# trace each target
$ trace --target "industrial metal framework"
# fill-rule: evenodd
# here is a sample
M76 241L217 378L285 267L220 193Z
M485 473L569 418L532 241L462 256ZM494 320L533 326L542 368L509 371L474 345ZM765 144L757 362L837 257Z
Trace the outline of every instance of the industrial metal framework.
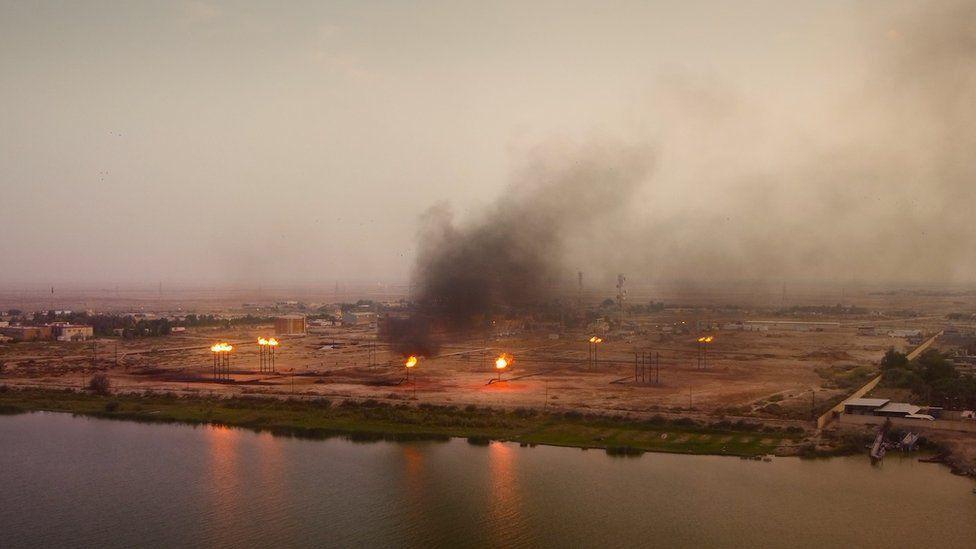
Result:
M656 385L660 385L660 353L650 350L635 351L635 359L634 363L635 369L635 383L650 384L652 383Z
M713 340L713 336L702 336L697 339L698 346L697 347L697 369L707 369L707 347Z
M211 347L213 361L212 366L212 371L214 380L230 380L230 367L231 361L230 354L233 349L232 346L226 343L218 343Z
M260 365L260 372L276 372L276 349L279 344L278 340L274 338L258 338Z
M597 346L603 342L602 338L596 336L592 336L588 341L588 367L595 368L598 364L598 359Z

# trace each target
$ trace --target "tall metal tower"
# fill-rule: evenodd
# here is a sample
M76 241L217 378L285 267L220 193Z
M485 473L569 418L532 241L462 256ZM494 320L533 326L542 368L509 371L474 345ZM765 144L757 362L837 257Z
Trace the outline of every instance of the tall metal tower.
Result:
M578 296L577 301L578 307L581 311L583 307L583 272L578 270Z
M627 295L627 291L625 287L626 278L624 274L618 274L616 287L617 291L617 296L616 296L618 308L621 316L623 316L625 300Z

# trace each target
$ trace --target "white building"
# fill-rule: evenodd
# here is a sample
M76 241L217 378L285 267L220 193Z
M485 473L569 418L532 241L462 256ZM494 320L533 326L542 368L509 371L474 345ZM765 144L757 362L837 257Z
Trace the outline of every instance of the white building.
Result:
M346 326L359 325L367 325L375 322L377 317L376 313L369 311L346 311L342 313L342 324Z
M75 325L64 323L54 323L52 326L54 337L59 341L74 341L85 340L93 337L93 327L85 325Z

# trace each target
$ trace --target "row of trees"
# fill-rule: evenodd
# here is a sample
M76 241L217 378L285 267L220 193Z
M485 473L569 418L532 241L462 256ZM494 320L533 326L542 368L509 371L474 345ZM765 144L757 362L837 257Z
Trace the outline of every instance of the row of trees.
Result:
M947 355L933 349L926 351L914 360L909 362L906 355L890 348L880 362L886 385L911 390L918 398L932 405L938 405L950 409L976 409L976 376L960 373Z
M123 338L164 336L170 334L174 326L197 327L229 327L239 325L265 324L272 322L274 318L248 315L229 319L225 319L212 315L188 314L183 320L175 321L166 318L152 319L138 319L132 315L90 314L86 312L74 312L67 314L56 314L53 310L45 313L36 313L31 321L23 320L24 324L40 325L56 322L65 322L92 326L96 336L114 336L119 329Z

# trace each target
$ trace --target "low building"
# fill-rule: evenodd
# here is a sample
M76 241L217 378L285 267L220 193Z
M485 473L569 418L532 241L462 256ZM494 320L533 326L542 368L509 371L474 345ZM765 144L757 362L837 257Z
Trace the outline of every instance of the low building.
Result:
M854 398L844 402L844 413L858 415L873 415L876 410L890 403L889 399L875 398Z
M877 328L874 326L857 326L857 335L866 336L873 336L877 335Z
M818 321L767 320L761 320L757 321L745 321L748 330L758 330L763 331L770 330L793 331L807 332L816 331L822 331L840 327L840 322Z
M53 339L53 328L50 326L9 326L0 329L0 334L10 337L16 342L47 340Z
M79 341L88 339L93 337L93 327L85 325L77 325L65 323L56 323L51 325L53 337L59 341Z
M275 331L276 335L305 335L307 330L306 321L306 317L302 315L286 315L275 318Z
M921 330L909 329L896 329L888 332L888 336L891 337L908 338L919 337L923 336Z
M376 321L377 316L376 313L369 311L344 311L341 320L344 326L364 325L368 325Z
M875 410L873 415L889 417L906 417L918 414L922 407L907 403L901 403L889 402L889 403Z

